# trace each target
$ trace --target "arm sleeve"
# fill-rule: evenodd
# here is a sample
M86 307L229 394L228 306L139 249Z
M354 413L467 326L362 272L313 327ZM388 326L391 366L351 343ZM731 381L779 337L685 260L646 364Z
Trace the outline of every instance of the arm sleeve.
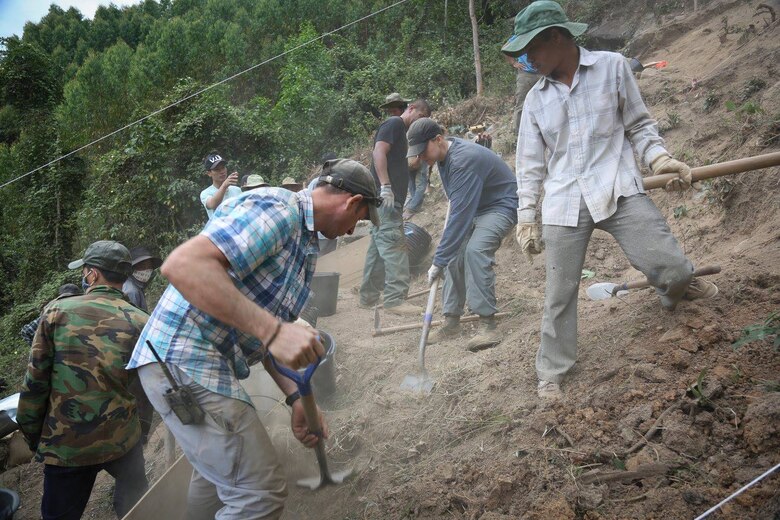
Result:
M537 206L543 179L547 172L545 157L546 146L537 123L529 107L529 96L525 100L519 127L516 154L516 171L518 202L518 223L525 223L534 222L537 210Z
M211 219L201 233L212 241L227 259L235 275L242 279L246 277L270 257L278 253L292 234L298 218L297 212L288 203L259 196L249 196L225 214Z
M648 165L658 156L669 153L665 149L663 140L659 135L656 121L652 119L642 97L627 60L620 57L618 65L618 101L624 127L628 138L631 142L638 156Z
M17 422L22 432L33 450L37 449L47 411L51 389L51 380L54 356L53 332L57 311L52 309L41 319L34 338L27 369L19 401L17 413Z
M456 256L468 230L477 212L484 182L481 176L467 168L454 168L451 174L453 185L450 191L450 214L434 257L433 264L445 268Z

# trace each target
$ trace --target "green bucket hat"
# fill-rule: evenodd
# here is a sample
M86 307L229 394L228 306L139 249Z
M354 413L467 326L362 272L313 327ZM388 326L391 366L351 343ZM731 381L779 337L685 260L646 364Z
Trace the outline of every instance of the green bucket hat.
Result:
M132 262L130 253L126 247L115 241L104 240L95 242L88 246L84 254L83 258L73 261L68 264L68 269L77 269L86 264L110 271L127 275L132 274Z
M539 0L532 3L518 13L515 18L513 35L500 51L515 58L523 54L523 50L535 36L547 28L556 26L565 28L574 36L579 36L587 30L588 25L583 23L570 22L559 4L551 0Z

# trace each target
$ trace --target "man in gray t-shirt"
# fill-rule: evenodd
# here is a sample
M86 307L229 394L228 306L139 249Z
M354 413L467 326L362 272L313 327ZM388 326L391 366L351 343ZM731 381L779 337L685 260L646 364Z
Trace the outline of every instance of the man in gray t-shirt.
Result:
M480 316L480 330L467 344L467 350L475 351L490 347L500 342L494 316L497 311L495 292L495 254L503 238L517 222L516 207L518 201L515 177L508 165L490 149L472 142L454 138L445 138L441 127L428 117L414 123L408 131L409 157L418 156L429 165L437 162L442 185L450 203L449 215L428 274L429 284L446 273L443 292L443 310L446 324L429 337L428 343L434 343L459 334L459 322L466 302L473 313Z
M359 305L363 307L372 307L379 302L380 295L384 292L384 308L389 312L401 315L422 315L422 308L410 304L405 301L408 291L410 279L408 258L403 230L402 210L407 194L409 174L406 156L407 149L406 130L417 119L430 115L430 107L425 100L419 99L408 105L401 116L390 117L380 125L375 137L372 155L371 172L377 185L381 187L380 192L383 202L379 209L380 225L372 228L370 245L366 255Z

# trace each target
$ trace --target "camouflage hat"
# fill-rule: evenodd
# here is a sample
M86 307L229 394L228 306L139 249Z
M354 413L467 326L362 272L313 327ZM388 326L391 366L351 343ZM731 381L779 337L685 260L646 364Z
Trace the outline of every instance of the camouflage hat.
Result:
M245 184L241 187L242 191L246 191L252 189L260 187L265 187L270 186L264 179L263 177L257 174L251 174L247 176Z
M409 104L412 100L403 99L399 93L392 93L385 97L385 103L378 105L380 109L394 108L399 107L403 107Z
M515 18L513 35L500 51L510 56L515 57L520 56L533 38L545 29L556 26L565 28L574 36L579 36L587 30L588 25L583 23L570 22L564 11L557 2L550 0L539 0L532 3L518 13Z
M132 274L132 265L130 253L126 247L115 241L104 240L95 242L88 246L84 254L83 258L73 261L68 264L68 269L78 269L85 265L91 265L103 269L127 275Z
M285 177L281 183L281 187L289 190L295 192L301 191L303 189L303 185L291 177Z
M380 226L380 220L377 209L382 204L382 198L378 196L374 179L368 169L359 162L349 159L334 159L325 162L319 181L324 182L354 195L362 195L368 204L370 221L376 226Z

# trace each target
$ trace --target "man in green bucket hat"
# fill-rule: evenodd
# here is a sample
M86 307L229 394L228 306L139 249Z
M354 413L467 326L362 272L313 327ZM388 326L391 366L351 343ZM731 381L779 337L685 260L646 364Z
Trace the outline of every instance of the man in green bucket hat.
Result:
M562 398L560 384L577 360L577 297L587 246L594 228L604 230L615 238L633 266L647 276L667 310L673 310L681 299L709 298L718 293L716 285L693 277L693 265L684 255L661 213L644 191L641 172L634 154L656 174L676 173L678 177L667 184L666 190L686 190L691 184L691 168L670 156L644 103L627 60L619 53L590 51L575 44L574 38L584 33L588 25L569 21L561 6L554 1L540 0L532 3L516 15L513 36L501 49L509 57L523 57L542 77L526 95L518 133L516 167L519 205L516 235L520 247L529 260L545 246L547 276L540 348L537 354L538 395L542 398ZM541 210L542 234L536 221L537 205L542 186L545 194Z

